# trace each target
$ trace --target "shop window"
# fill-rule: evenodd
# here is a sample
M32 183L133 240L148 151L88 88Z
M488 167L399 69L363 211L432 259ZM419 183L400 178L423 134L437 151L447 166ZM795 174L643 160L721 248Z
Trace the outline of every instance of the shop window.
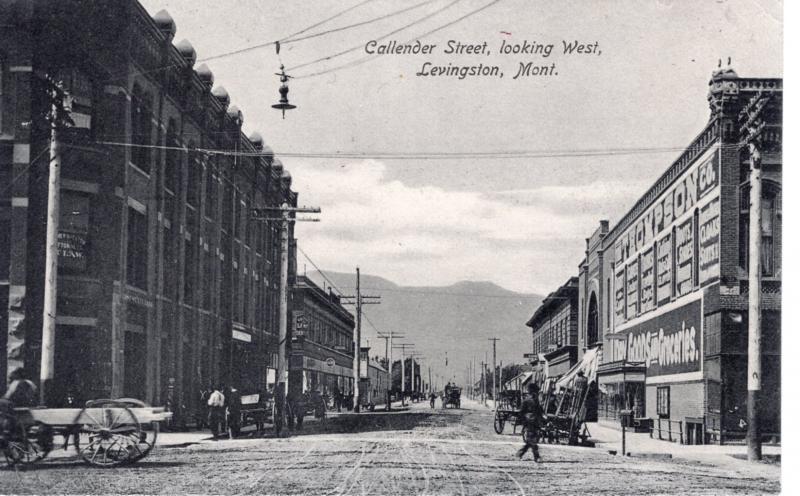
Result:
M658 417L663 419L670 417L670 387L669 386L665 387L657 387L657 413Z
M132 207L128 207L128 214L127 247L127 283L142 290L147 290L147 274L148 268L147 259L148 239L147 218L146 214Z

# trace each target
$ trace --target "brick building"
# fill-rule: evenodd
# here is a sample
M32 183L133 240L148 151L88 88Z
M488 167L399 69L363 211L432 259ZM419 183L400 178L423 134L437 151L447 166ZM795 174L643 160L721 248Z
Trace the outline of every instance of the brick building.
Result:
M616 418L619 409L634 409L634 416L650 418L683 434L684 443L722 442L726 438L743 436L746 430L748 286L749 155L740 130L739 115L745 105L759 92L772 97L764 115L767 125L763 135L762 256L762 433L780 434L781 198L781 109L782 79L740 78L731 68L715 71L709 84L710 118L708 124L613 228L603 221L587 241L585 258L580 265L579 351L601 346L601 364L598 370L600 419Z
M336 387L342 394L350 394L353 390L354 331L355 325L354 317L342 304L340 296L335 294L331 290L325 291L305 276L298 276L293 291L292 305L296 332L298 327L304 328L302 333L295 333L292 337L289 386L291 392L299 391L318 390L325 394L331 395Z
M248 138L242 132L243 117L221 86L213 89L214 77L205 65L195 67L196 55L189 41L173 42L177 27L165 10L151 17L136 0L97 3L69 0L54 2L0 0L0 165L0 349L1 389L9 371L23 366L34 379L39 373L43 299L48 127L42 116L47 107L42 78L46 74L61 79L75 99L72 113L75 126L61 133L62 171L55 379L61 392L73 387L81 398L133 396L154 403L172 402L194 408L199 389L220 380L247 392L265 387L267 368L276 354L279 241L278 227L251 220L250 208L287 203L297 205L290 177L256 133ZM290 275L295 273L295 252L291 249ZM203 153L201 149L224 150L234 153Z
M534 373L538 375L544 371L548 377L555 377L563 375L577 362L578 348L578 277L571 277L567 282L545 298L526 324L532 330L532 352L534 356L541 357L532 361L534 368Z

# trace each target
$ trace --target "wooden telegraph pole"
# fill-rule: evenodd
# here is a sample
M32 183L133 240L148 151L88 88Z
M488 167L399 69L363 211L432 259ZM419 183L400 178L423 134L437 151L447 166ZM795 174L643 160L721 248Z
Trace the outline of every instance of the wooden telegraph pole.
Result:
M762 118L762 114L771 97L759 91L748 103L740 114L741 132L744 136L744 144L748 146L750 158L750 197L749 214L748 313L748 361L747 432L748 460L752 461L761 460L762 455L759 420L759 407L761 384L761 248L762 241L761 232L761 185L761 137L765 124Z
M279 207L266 207L251 209L254 220L281 222L280 284L279 291L279 331L277 372L275 392L275 414L273 419L276 435L280 435L283 429L283 425L286 415L286 391L288 383L287 353L288 319L288 281L289 223L298 221L319 222L317 218L295 218L294 213L321 213L320 208L304 207L290 207L286 202ZM268 217L277 213L281 217Z
M48 79L48 91L51 102L51 108L47 117L50 123L50 152L46 234L45 271L40 377L40 404L45 406L51 395L54 372L56 317L57 309L58 236L60 215L61 154L60 156L59 129L72 122L70 117L71 107L71 98L60 83Z
M493 337L488 340L493 342L493 358L492 377L493 381L492 386L492 392L495 409L497 408L497 374L496 351L496 343L500 338Z
M353 371L354 385L353 389L354 403L354 413L360 412L360 367L361 330L362 314L362 306L368 304L380 304L379 300L381 296L376 296L362 295L360 285L360 268L356 266L356 294L352 296L344 296L343 298L355 300L356 312L356 332L354 337L355 349L353 360Z
M397 335L394 331L390 330L388 335L379 332L378 337L385 340L385 357L387 362L388 376L388 382L386 404L387 411L391 410L392 375L392 354L393 338L405 338L401 335Z

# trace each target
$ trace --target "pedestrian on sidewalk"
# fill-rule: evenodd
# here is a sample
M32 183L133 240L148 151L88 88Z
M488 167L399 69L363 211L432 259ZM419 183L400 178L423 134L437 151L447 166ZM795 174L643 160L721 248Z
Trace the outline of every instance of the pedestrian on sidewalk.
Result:
M225 386L219 386L211 393L207 402L209 412L208 415L209 426L215 440L221 432L224 431L223 426L225 415L225 397L221 391Z
M543 411L538 397L539 389L537 384L532 382L528 384L528 396L522 403L520 414L525 427L524 446L515 454L521 460L530 448L532 450L535 462L541 462L541 459L538 447L538 430L543 420Z
M434 409L435 407L435 401L437 397L436 393L433 390L430 394L430 405L431 409Z

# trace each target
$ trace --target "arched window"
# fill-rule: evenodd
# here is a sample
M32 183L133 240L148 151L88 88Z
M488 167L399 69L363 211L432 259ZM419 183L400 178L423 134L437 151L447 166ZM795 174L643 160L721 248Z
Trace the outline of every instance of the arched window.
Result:
M598 319L598 306L596 294L592 293L590 297L587 316L587 347L588 347L594 344L598 341L598 330L599 326Z

